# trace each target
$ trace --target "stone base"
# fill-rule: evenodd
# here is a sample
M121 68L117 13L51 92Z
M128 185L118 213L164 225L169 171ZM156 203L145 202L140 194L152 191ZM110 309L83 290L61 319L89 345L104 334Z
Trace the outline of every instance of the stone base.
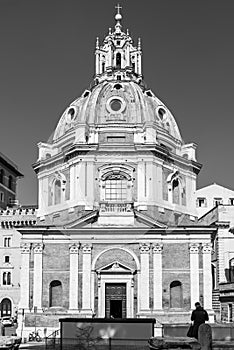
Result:
M172 349L170 348L177 349L187 349L200 350L201 348L200 344L199 343L195 338L181 337L154 337L156 338L151 338L149 341L149 346L150 350L165 349Z

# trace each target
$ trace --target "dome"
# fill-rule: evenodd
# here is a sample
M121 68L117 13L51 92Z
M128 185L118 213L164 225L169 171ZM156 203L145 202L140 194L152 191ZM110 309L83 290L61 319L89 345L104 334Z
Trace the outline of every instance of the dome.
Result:
M108 125L115 126L116 130L124 126L133 127L143 127L151 125L155 129L158 134L162 133L178 141L182 142L180 131L174 118L169 110L154 94L151 90L147 90L140 84L134 81L114 81L103 81L94 86L91 91L87 89L79 98L72 102L68 108L64 112L56 128L53 138L54 142L67 133L69 130L79 128L79 126L100 127Z
M130 133L134 134L134 143L156 143L165 145L173 150L182 145L182 141L179 129L175 120L168 108L157 98L151 90L147 90L143 81L142 68L142 58L141 41L139 38L137 46L133 46L133 41L128 31L125 33L122 29L121 21L122 17L118 8L118 12L115 18L117 22L113 31L110 27L108 34L105 36L102 46L99 45L99 40L97 37L95 55L95 75L93 84L91 90L85 90L81 97L77 98L64 112L59 121L53 136L53 141L55 143L66 135L70 135L73 130L76 135L74 143L99 143L103 138L99 136L109 129L113 138L115 133Z

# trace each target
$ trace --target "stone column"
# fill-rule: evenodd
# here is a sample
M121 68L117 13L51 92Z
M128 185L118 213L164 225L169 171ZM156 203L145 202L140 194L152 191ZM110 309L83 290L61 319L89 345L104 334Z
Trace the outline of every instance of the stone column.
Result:
M141 245L140 243L141 264L140 283L140 295L138 296L140 299L140 311L142 312L147 311L148 313L149 309L149 262L150 244L146 243L142 243Z
M70 254L70 275L69 294L69 310L76 310L77 312L78 306L78 264L79 244L74 243L69 246Z
M92 244L84 244L82 245L83 259L83 265L82 286L82 312L85 313L91 314L92 313L91 306L91 256Z
M212 247L211 243L205 243L202 245L203 257L203 302L204 308L208 310L212 310L212 280L211 261L211 257Z
M37 243L33 245L34 255L34 268L33 287L33 307L36 307L39 312L42 310L42 259L43 247L44 247L43 243Z
M189 245L190 253L190 281L191 309L195 308L194 307L195 302L199 302L199 244L197 243L192 243Z
M153 294L153 304L154 310L162 310L162 253L163 245L160 243L153 243Z
M20 299L19 308L27 310L29 309L29 264L30 254L31 244L29 243L22 243L20 247L21 251L21 262L20 283Z

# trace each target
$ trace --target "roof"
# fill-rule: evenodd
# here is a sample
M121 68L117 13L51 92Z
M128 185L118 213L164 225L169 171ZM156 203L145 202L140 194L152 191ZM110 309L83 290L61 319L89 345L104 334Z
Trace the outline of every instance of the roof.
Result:
M24 176L23 174L19 172L18 167L14 162L13 162L6 156L2 153L0 151L0 164L2 164L6 166L8 168L18 177L22 177Z

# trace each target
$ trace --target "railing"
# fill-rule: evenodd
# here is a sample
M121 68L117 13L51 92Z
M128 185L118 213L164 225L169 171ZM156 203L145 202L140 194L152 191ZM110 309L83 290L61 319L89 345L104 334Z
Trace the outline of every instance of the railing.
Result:
M74 339L69 338L62 338L60 345L60 342L55 345L54 349L59 349L59 345L61 350L119 350L149 350L148 343L148 339L129 339L107 338L103 338L99 337L97 338L93 338L89 336L81 336Z
M132 212L133 205L132 203L128 203L110 202L101 202L100 205L100 213L123 213Z
M60 330L57 330L55 331L47 337L45 339L45 349L60 349Z

